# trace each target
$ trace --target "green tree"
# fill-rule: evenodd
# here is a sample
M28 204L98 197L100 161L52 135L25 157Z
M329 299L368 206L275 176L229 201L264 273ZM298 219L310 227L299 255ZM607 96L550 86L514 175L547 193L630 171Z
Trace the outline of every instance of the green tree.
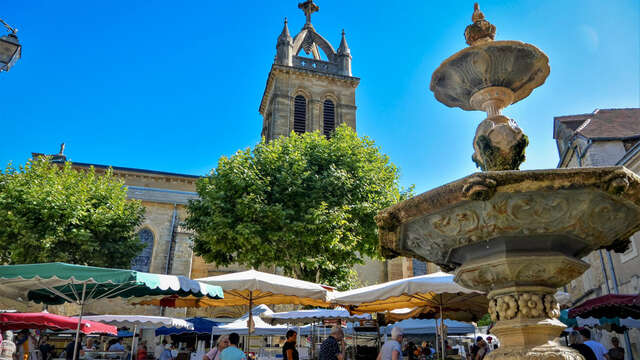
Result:
M490 314L486 313L482 318L478 320L477 325L478 326L488 326L490 325L492 321L491 320Z
M398 184L398 170L368 137L361 138L348 126L340 126L328 139L318 132L295 134L268 142L262 141L253 148L239 151L231 157L221 157L216 168L210 175L199 180L196 187L200 198L189 203L186 225L195 232L194 251L208 262L224 265L236 263L254 267L277 266L288 274L302 279L321 282L344 288L349 286L354 276L352 267L368 257L378 257L377 229L374 216L382 209L396 203L412 190L402 191Z
M123 182L113 176L110 170L104 175L96 175L93 168L86 171L79 171L72 168L70 163L59 165L51 163L47 158L42 157L30 161L16 169L10 165L4 171L0 170L0 263L13 264L51 262L57 261L107 267L129 268L131 260L140 253L144 246L135 233L144 216L144 208L139 201L128 200Z

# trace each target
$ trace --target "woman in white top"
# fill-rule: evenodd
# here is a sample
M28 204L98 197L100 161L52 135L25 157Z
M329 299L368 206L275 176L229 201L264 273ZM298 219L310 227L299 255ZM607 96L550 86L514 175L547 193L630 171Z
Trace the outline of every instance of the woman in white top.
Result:
M220 359L220 355L224 349L228 347L230 344L229 339L227 335L223 335L218 339L217 346L213 348L210 351L204 355L202 360L218 360Z

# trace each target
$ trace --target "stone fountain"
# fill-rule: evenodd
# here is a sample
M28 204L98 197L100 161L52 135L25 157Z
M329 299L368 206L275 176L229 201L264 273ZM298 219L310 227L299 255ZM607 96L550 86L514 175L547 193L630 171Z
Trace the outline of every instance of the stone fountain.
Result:
M596 249L625 251L631 235L640 229L640 178L624 167L611 167L518 171L528 140L514 120L500 114L503 108L525 98L537 87L543 84L550 71L547 56L534 46L516 41L494 41L496 28L486 20L476 4L471 23L464 32L468 47L449 57L432 75L431 89L439 101L450 107L485 111L488 117L478 126L473 143L473 159L482 171L429 191L384 210L377 217L381 246L386 257L404 255L435 263L447 271L455 271L457 282L466 287L487 292L490 303L488 311L495 324L491 332L500 338L501 348L490 353L489 359L583 359L580 354L569 348L561 346L554 340L566 326L558 320L560 309L553 296L556 290L582 274L589 266L580 259Z

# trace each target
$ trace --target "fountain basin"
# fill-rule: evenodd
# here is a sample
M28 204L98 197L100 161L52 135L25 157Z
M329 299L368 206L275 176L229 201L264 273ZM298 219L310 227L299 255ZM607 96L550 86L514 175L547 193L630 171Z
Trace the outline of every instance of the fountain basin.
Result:
M628 237L640 229L640 178L624 167L586 168L520 171L497 171L479 172L429 191L381 211L376 218L382 252L387 256L405 255L435 263L447 271L451 271L477 259L486 259L504 254L553 253L572 258L580 258L599 248L624 252L628 245Z
M492 87L500 87L508 89L514 95L504 107L525 98L537 87L543 84L550 72L549 61L547 56L535 46L517 41L492 41L465 48L445 60L433 73L430 87L438 101L450 107L459 107L465 110L485 110L480 106L470 100L478 91Z

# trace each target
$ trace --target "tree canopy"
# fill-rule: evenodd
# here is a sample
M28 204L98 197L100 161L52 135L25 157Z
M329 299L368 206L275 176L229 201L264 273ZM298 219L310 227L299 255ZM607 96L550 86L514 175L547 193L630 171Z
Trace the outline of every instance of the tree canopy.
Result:
M9 165L4 171L0 170L0 263L18 264L22 263L63 262L108 267L129 268L132 259L140 253L144 246L137 236L136 231L144 216L144 208L139 201L128 200L123 182L113 176L111 170L97 176L93 168L85 171L73 169L70 163L55 164L43 157L28 162L18 168Z
M279 267L289 274L305 280L317 281L344 288L353 280L352 266L362 262L367 257L379 257L377 231L374 216L382 209L396 203L410 191L401 190L398 183L399 171L368 137L361 138L350 128L343 124L328 138L317 132L294 134L268 142L262 141L254 147L239 151L230 157L221 157L216 168L206 177L201 178L196 185L200 198L189 203L186 225L195 232L194 251L206 260L223 266L235 263L255 267Z

